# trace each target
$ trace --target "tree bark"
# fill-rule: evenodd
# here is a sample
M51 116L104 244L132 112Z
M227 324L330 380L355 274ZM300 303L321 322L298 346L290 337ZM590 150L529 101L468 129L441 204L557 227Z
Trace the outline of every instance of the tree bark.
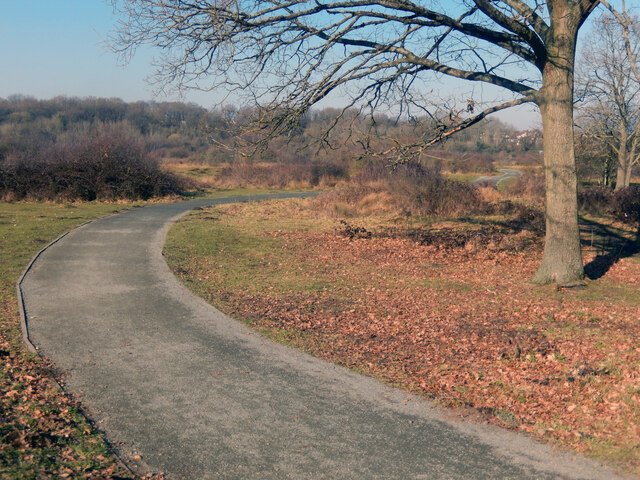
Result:
M615 191L618 191L626 187L629 187L631 182L632 166L633 168L632 159L632 154L625 150L624 150L619 153L618 157L618 161L619 161L617 170Z
M577 197L577 178L574 147L573 118L573 71L575 48L575 38L566 25L556 25L555 40L550 57L543 71L543 85L538 102L541 110L543 123L543 140L546 190L546 237L542 262L531 282L538 284L556 283L560 285L573 285L582 281L584 274L579 235Z
M624 185L625 187L629 187L631 183L631 179L632 169L633 166L631 160L631 156L629 156L629 159L627 165L626 172L625 170Z
M618 157L618 163L616 177L616 184L614 190L615 192L621 189L625 186L625 182L626 170L625 165L621 161L621 155L619 152Z
M634 164L634 159L636 155L635 150L635 145L631 145L633 146L629 149L625 149L626 153L626 160L624 176L624 187L629 187L631 183L631 179L632 171Z
M631 143L631 146L628 153L628 161L626 174L625 178L625 182L626 186L631 186L631 179L633 171L633 167L638 163L638 156L637 152L638 146L638 135L640 135L640 125L638 125L634 133L634 137Z
M623 125L620 129L620 142L618 152L618 165L617 170L615 192L629 185L628 180L630 176L628 172L630 173L630 160L629 153L627 150L627 143L626 126Z

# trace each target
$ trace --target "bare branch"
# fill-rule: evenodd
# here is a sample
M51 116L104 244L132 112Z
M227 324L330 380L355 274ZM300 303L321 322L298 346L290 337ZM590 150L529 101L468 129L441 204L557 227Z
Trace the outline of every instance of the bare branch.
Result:
M637 21L631 18L626 11L623 4L623 12L614 11L597 18L595 25L597 32L590 37L583 56L584 62L583 73L578 76L578 88L582 90L581 101L578 105L578 122L584 135L599 141L615 154L618 167L617 188L628 185L632 167L636 159L637 147L640 131L640 75L636 75L638 54L640 50L640 29ZM605 157L607 164L613 162Z
M435 125L435 132L415 143L409 144L401 144L395 140L395 144L392 148L379 152L375 152L367 150L365 155L370 156L386 158L394 158L392 164L396 164L405 162L424 154L424 151L433 145L445 140L449 137L484 120L489 115L508 108L532 102L534 98L528 97L524 97L496 105L488 108L468 118L450 118L448 122L444 123L436 120Z
M542 10L542 2L535 2L535 7L533 8L528 5L524 2L520 0L505 0L505 3L509 6L521 16L521 19L525 21L533 27L537 34L542 39L546 39L549 31L549 26L538 13L537 10Z
M514 33L520 38L524 38L527 42L536 53L537 60L536 65L541 69L546 59L546 51L544 43L535 30L531 30L523 23L516 18L510 17L495 7L490 0L473 0L479 9L498 24ZM517 4L520 2L504 2L507 3Z
M626 2L622 0L622 8L621 12L616 9L606 0L600 0L600 3L605 6L617 21L621 28L627 55L630 61L629 67L633 73L637 81L640 82L640 71L638 65L638 56L632 47L632 43L630 38L632 26L635 24L637 29L638 22L633 20L626 9Z

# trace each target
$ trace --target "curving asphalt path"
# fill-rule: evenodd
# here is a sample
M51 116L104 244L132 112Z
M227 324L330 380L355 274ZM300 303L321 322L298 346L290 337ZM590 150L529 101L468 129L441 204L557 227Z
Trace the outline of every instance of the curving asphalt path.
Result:
M195 207L248 199L235 198L157 205L135 209L79 227L41 254L23 280L22 287L31 339L39 350L67 374L65 388L79 398L88 412L129 465L138 472L165 472L167 479L552 479L618 479L604 467L582 458L557 453L525 437L485 425L466 423L451 418L427 401L264 339L191 294L170 272L160 253L171 220Z
M483 176L479 177L472 182L472 184L481 184L486 183L494 186L495 188L502 181L512 177L518 177L522 176L522 172L515 169L510 169L502 168L497 170L503 173L502 175L490 176Z

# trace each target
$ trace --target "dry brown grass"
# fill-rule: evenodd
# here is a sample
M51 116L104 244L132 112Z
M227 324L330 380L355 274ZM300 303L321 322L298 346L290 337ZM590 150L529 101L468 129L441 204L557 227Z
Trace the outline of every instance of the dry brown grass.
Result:
M277 163L238 161L221 167L213 182L215 186L225 188L247 187L305 189L309 188L334 186L341 181L349 177L345 167L337 164L313 162L309 163Z
M496 204L500 201L504 199L505 196L499 192L496 188L492 186L485 185L483 186L479 186L478 189L480 196L485 203L490 204Z

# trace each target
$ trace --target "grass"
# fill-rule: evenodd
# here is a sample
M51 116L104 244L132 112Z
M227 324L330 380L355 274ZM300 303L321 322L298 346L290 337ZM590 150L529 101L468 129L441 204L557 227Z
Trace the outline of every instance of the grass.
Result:
M27 264L40 249L65 232L84 222L131 208L141 202L109 203L96 202L72 203L17 202L13 203L0 203L0 478L24 479L45 478L109 478L114 477L129 478L130 474L119 465L101 435L80 412L76 403L61 390L56 382L55 367L33 354L29 353L23 343L16 297L15 284ZM268 192L244 189L223 190L199 191L198 196L219 197Z
M244 162L226 163L214 166L206 165L186 161L181 163L167 162L163 165L163 169L187 180L196 186L196 190L202 190L206 191L218 188L234 188L249 187L255 189L266 189L270 191L283 190L307 190L330 187L343 180L348 176L346 169L332 165L325 165L317 163L302 163L292 164L265 162Z
M519 177L509 177L505 179L499 182L498 182L497 186L496 186L499 191L504 191L508 190L509 186L516 182L517 181Z
M183 199L186 200L192 200L210 198L219 198L246 195L256 195L272 193L283 193L281 192L291 191L286 189L252 188L213 188L208 187L204 188L191 190L183 193L182 197L176 198L175 200Z
M206 180L215 177L220 171L222 167L218 166L209 166L186 162L187 163L167 163L163 165L164 169L172 173L196 180Z
M209 258L224 262L220 267L225 273L225 282L231 288L243 287L248 294L258 294L266 290L276 293L295 291L310 291L318 289L320 284L328 285L327 281L320 278L301 278L297 272L292 272L285 268L293 262L292 253L283 248L289 241L276 236L262 237L264 219L256 218L245 225L239 224L231 225L225 220L225 228L201 229L200 224L211 225L224 221L213 210L195 211L177 222L181 236L176 238L173 234L167 238L167 250L172 252L172 260L178 268L188 273L199 267L212 268L214 264L209 262ZM194 286L202 296L211 285L210 279L202 277ZM233 205L226 209L225 219L235 216L235 211L244 208L238 205ZM314 222L310 219L298 221L298 228L302 231L309 229ZM284 218L281 224L268 223L268 229L286 228L288 221ZM247 284L249 276L254 280ZM188 247L184 249L188 238ZM304 265L299 265L302 270Z
M447 173L443 175L448 179L467 183L471 183L478 178L482 176L491 175L499 176L503 174L499 170L500 167L497 167L495 171L491 174L483 173ZM518 177L511 177L501 181L498 185L498 189L502 191L510 184L514 182ZM512 169L514 168L518 169L520 167L506 167Z
M485 175L478 173L448 173L443 175L450 180L460 181L462 182L471 183L479 177Z
M588 281L588 288L575 290L533 287L525 282L536 269L542 250L534 245L522 251L510 251L463 248L444 250L399 238L346 238L337 233L341 228L338 219L319 214L313 200L290 200L248 205L231 205L199 211L184 218L170 230L164 253L171 267L197 294L274 339L430 398L444 405L475 407L496 424L523 431L633 472L640 473L640 433L637 420L640 416L639 366L640 266L632 257L613 262L601 277ZM390 217L351 217L348 222L374 232L393 221ZM452 229L499 221L493 218L451 219L444 224ZM629 231L612 223L601 229L625 236ZM587 263L598 252L585 245ZM430 218L430 228L442 228L437 219Z
M131 204L86 203L81 204L31 203L0 203L0 352L2 362L0 366L0 409L2 416L0 423L0 477L18 479L75 477L98 478L102 476L130 476L116 462L109 448L100 435L56 384L49 365L37 356L29 353L23 344L16 299L15 284L24 267L39 249L58 236L83 222L129 208Z
M239 195L250 194L278 193L292 190L287 188L232 187L228 188L216 184L216 179L223 167L221 166L211 166L188 162L181 163L165 163L162 168L167 171L176 175L196 182L194 187L188 191L183 193L182 198L187 199L216 198ZM303 188L294 190L305 190Z

